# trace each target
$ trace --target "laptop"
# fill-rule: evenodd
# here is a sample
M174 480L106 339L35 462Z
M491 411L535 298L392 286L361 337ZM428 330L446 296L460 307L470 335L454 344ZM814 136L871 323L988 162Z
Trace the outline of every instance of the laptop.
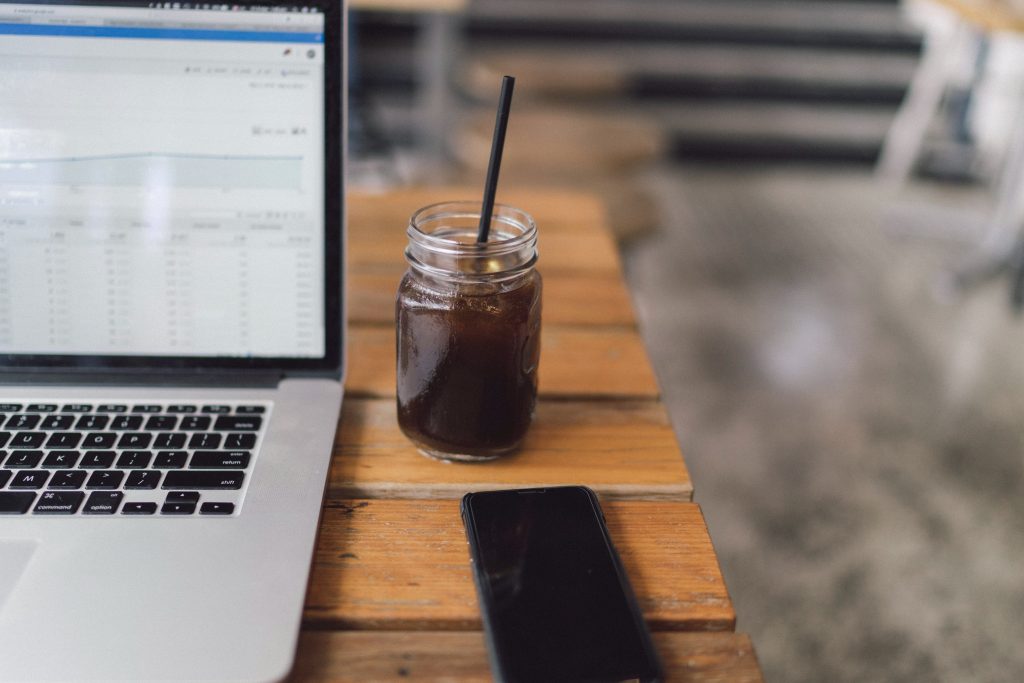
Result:
M260 681L282 679L292 664L341 399L343 374L342 253L343 233L344 7L334 0L233 1L231 5L123 0L0 0L0 681Z

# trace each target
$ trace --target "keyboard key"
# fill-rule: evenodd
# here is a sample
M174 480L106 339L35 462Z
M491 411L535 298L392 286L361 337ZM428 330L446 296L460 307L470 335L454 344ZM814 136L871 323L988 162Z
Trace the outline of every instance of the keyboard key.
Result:
M146 422L145 429L149 431L160 431L173 430L177 423L177 417L170 415L155 415L148 418Z
M194 405L184 405L176 404L174 405L170 405L166 408L168 413L193 413L197 412L197 407Z
M84 413L91 412L94 407L90 404L66 404L60 409L66 413Z
M244 405L236 407L235 413L240 415L245 414L263 414L265 411L265 407L258 405Z
M0 514L25 514L31 506L36 496L35 492L0 492Z
M0 488L3 488L13 475L12 471L6 470L0 470Z
M57 414L45 416L39 428L46 430L66 430L71 429L75 422L75 417L72 415L62 415Z
M161 476L160 471L150 470L137 470L129 473L125 483L124 489L154 489L158 486Z
M120 506L124 496L123 492L117 491L95 491L90 494L85 506L82 510L83 514L115 514Z
M123 449L144 449L148 447L152 441L153 435L148 433L140 432L125 432L121 437L118 443L117 447Z
M227 448L251 449L255 446L257 435L252 433L232 433L227 435L224 445Z
M84 492L70 491L47 491L42 494L33 511L36 514L75 514L80 506L85 496Z
M136 413L158 413L162 412L162 406L155 404L140 404L132 406L131 412Z
M179 449L185 446L187 435L183 433L162 433L157 435L153 445L154 448Z
M110 426L110 429L119 430L137 430L141 428L143 419L141 416L133 415L126 415L124 416L116 416L113 420Z
M80 468L91 469L103 469L110 468L113 464L115 457L115 451L92 451L85 454L79 466Z
M200 515L229 515L233 513L234 509L234 504L229 502L203 502L200 508Z
M48 488L53 489L78 489L82 487L88 474L85 470L60 470L54 473L48 484Z
M154 515L157 509L157 504L152 502L130 502L124 504L122 508L121 513L125 515Z
M44 453L39 450L17 450L12 452L5 462L4 467L12 469L29 469L37 467Z
M0 425L1 427L6 420L7 420L7 416L2 414L0 414Z
M22 404L12 403L0 403L0 413L10 413L17 412L21 411L23 407Z
M123 413L127 411L127 406L122 404L100 404L96 409L97 412L104 413Z
M196 451L193 455L190 464L190 468L207 469L245 469L249 466L250 451Z
M75 424L75 429L83 431L96 431L105 429L110 421L110 416L92 414L80 416Z
M15 415L9 418L6 428L10 430L30 430L36 427L42 419L40 415L30 414Z
M116 470L97 470L91 474L86 485L86 489L115 489L119 487L124 478L124 473Z
M166 476L162 485L162 489L188 489L192 490L217 489L240 489L244 480L245 473L240 471L201 471L185 470L183 471L169 471Z
M18 432L10 441L9 446L13 448L37 448L41 446L45 438L44 432Z
M163 504L161 508L161 514L176 515L190 515L194 513L196 508L196 503L172 503L168 502Z
M256 431L260 429L262 422L262 418L257 416L218 416L213 429L220 431Z
M42 465L44 468L57 469L62 469L73 468L80 456L80 452L73 450L56 450L48 453Z
M93 432L86 435L80 446L85 449L105 449L113 447L116 441L117 435L111 432Z
M126 469L143 469L149 466L152 456L152 452L147 450L127 450L122 453L118 459L116 467Z
M25 410L28 412L37 412L42 413L55 412L58 406L55 404L48 404L34 403L28 405Z
M189 441L189 449L215 449L220 447L222 437L219 433L207 432L194 433Z
M10 489L38 489L43 487L50 473L43 470L23 470L16 473L9 486Z
M201 431L209 429L211 418L204 416L187 416L182 419L179 429L189 431Z
M11 437L11 433L7 432L0 432L0 448L7 444Z
M67 449L72 449L77 447L82 438L82 434L77 432L56 432L51 434L46 443L46 448Z
M184 468L187 458L187 453L184 451L159 451L152 466L158 469L179 469Z
M226 414L230 413L230 406L224 405L207 405L202 408L202 413L213 414Z
M197 503L200 498L200 493L195 491L173 491L166 494L165 502L174 502L178 503L182 502L189 503Z

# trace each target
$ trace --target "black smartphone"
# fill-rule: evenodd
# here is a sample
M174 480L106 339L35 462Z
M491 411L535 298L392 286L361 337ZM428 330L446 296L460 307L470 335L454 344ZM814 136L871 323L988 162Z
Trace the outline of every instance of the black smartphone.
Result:
M462 514L467 534L493 673L497 681L538 683L546 681L570 682L659 681L662 673L648 632L619 558L611 543L596 494L586 487L573 486L469 493L462 500Z

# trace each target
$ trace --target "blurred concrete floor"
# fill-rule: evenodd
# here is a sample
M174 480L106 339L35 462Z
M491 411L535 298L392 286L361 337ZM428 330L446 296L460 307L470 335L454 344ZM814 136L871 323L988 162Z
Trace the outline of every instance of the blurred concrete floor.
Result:
M969 249L962 243L896 236L883 227L884 204L870 176L864 171L747 167L738 170L676 167L650 173L647 182L665 211L662 229L626 248L625 264L645 337L738 613L738 628L752 635L768 681L1024 681L1024 395L1024 322L1009 313L1004 282L977 290L961 301L943 302L934 297L935 274Z

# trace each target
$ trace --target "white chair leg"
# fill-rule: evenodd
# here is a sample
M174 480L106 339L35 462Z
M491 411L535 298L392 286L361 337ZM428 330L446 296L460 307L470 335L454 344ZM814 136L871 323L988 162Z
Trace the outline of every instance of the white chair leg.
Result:
M1020 92L1014 126L1011 133L995 199L995 203L987 234L981 243L982 252L990 254L1000 254L1012 249L1021 238L1021 232L1024 225L1024 92Z
M902 104L886 136L876 169L879 178L894 189L899 188L907 181L923 145L929 125L940 106L943 94L955 71L956 65L970 36L970 29L960 22L949 31L938 31L925 36L922 58Z

